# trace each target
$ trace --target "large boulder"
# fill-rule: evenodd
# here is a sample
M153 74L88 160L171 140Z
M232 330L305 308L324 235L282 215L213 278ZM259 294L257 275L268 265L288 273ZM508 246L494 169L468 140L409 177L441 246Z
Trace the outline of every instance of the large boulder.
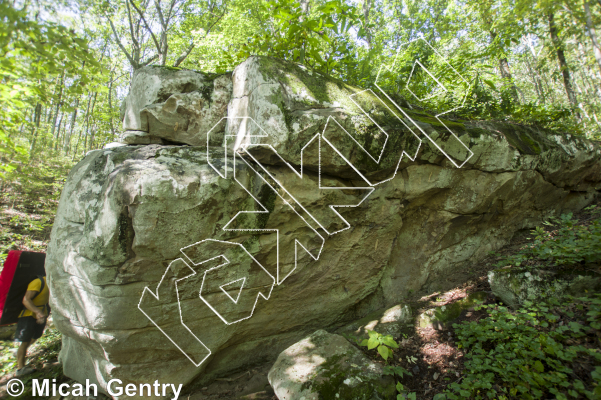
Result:
M505 123L446 121L456 136L426 113L407 110L394 115L395 105L380 93L365 91L311 72L298 65L264 57L251 57L231 74L213 78L232 90L224 120L215 113L196 114L195 134L180 132L179 120L166 116L171 103L185 115L189 97L176 95L196 92L185 88L148 89L155 95L129 93L127 110L149 110L148 102L161 105L154 114L163 126L153 137L172 142L194 144L190 146L166 145L125 146L93 151L74 167L65 184L54 224L46 262L56 326L64 333L61 357L66 375L84 383L87 378L103 387L114 377L126 383L188 383L197 378L204 382L255 363L275 359L282 350L320 328L336 329L377 310L397 304L412 290L444 287L447 275L476 262L506 244L516 231L535 226L552 213L578 210L590 203L601 187L601 151L597 143L567 135ZM170 82L180 71L161 70L151 75ZM198 79L198 85L210 84L207 77ZM303 167L301 175L290 166Z

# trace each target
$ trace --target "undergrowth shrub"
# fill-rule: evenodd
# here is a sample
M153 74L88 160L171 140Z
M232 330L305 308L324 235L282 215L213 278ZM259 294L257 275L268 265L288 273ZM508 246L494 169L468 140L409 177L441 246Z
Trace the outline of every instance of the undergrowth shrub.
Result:
M435 400L468 398L475 399L545 399L553 397L562 400L573 398L601 399L601 353L599 349L599 342L601 335L601 293L590 297L576 298L566 297L561 300L551 298L546 301L535 304L528 302L520 309L514 312L499 304L477 306L487 311L487 317L474 321L454 325L459 347L465 349L467 358L461 380L449 385L445 393L436 395Z
M552 218L543 224L556 229L546 230L542 227L538 227L531 232L535 235L533 242L496 264L497 268L509 265L527 267L564 266L571 266L581 263L592 263L601 261L601 218L594 219L587 225L580 224L571 213L562 215L558 218ZM597 211L594 207L591 211Z

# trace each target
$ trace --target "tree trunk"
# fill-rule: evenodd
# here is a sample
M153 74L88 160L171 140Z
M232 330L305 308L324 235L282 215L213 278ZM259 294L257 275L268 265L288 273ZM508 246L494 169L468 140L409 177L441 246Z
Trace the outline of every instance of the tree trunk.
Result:
M84 143L84 147L83 148L85 153L87 146L87 142L89 131L90 124L89 117L91 115L92 115L94 110L96 101L97 95L98 92L96 92L95 91L94 96L90 113L86 122L86 131Z
M552 41L556 51L561 73L562 73L565 90L569 101L573 108L577 107L577 99L571 83L570 71L565 58L563 46L559 38L557 33L557 29L554 22L554 14L550 12L548 16L549 24L549 30Z
M515 104L519 104L519 99L517 89L513 81L508 61L506 57L499 58L499 71L502 78L505 84L505 86L509 88L509 92L512 99ZM493 43L497 36L496 32L490 29L489 33Z
M528 69L533 78L535 84L535 88L541 104L545 104L546 101L544 93L544 89L541 80L539 72L535 68L535 66L532 66L528 59L528 57L525 57L525 62Z
M61 125L64 118L64 113L62 113L59 121L58 126L55 143L55 149L53 150L57 151L59 146L58 146L60 139L60 137Z
M519 98L517 88L513 80L510 70L508 61L506 57L504 57L499 59L499 67L501 76L506 83L509 87L510 94L515 104L519 103Z
M90 140L89 150L92 150L94 143L95 135L97 126L95 124L92 129Z
M109 112L109 122L110 128L114 139L116 134L113 122L113 114L112 97L113 75L111 72L110 78L108 94Z
M84 121L85 127L84 129L83 123L80 130L80 133L77 140L75 149L73 153L73 161L77 153L78 149L81 138L84 133L87 133L87 127L92 97L91 92L88 97L88 101L85 114L84 117Z
M596 33L592 21L589 4L588 0L584 0L584 5L586 20L587 32L592 42L594 54L596 60L600 70L601 70L601 48L597 40Z
M69 130L65 132L65 139L64 143L63 150L66 154L68 154L70 149L70 143L72 134L75 127L75 124L77 116L79 103L79 96L76 100L75 107L72 116L71 120L70 129Z
M63 91L64 83L65 70L63 70L59 84L59 93L57 98L56 109L53 119L52 124L51 132L51 136L54 136L56 125L58 115L61 104Z
M32 129L32 140L30 148L30 158L32 157L34 152L37 138L37 134L38 134L41 116L41 112L42 108L41 103L37 103L34 113L34 126Z
M19 136L22 136L23 134L23 129L25 125L25 123L28 117L32 119L30 121L33 122L32 120L34 117L35 119L34 110L35 109L27 109L27 110L24 117L19 129ZM7 136L10 137L10 132L7 132Z

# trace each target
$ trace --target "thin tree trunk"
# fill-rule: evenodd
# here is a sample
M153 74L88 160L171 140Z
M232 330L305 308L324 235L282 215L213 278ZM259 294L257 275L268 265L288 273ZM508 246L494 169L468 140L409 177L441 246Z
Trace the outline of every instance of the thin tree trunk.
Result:
M92 129L90 140L90 143L89 150L93 150L92 149L94 145L94 142L96 130L97 128L95 124Z
M517 89L513 80L508 61L506 57L501 57L499 60L499 70L501 77L506 85L509 89L510 96L515 104L519 103L519 98L518 94ZM493 43L498 35L494 30L490 30L489 33Z
M19 129L19 136L22 137L23 135L23 129L25 125L25 123L28 117L32 118L31 119L31 122L33 122L33 118L35 118L34 109L29 108L26 112L25 117L22 122ZM10 132L11 131L7 132L7 136L11 137L10 136Z
M601 71L601 48L597 40L596 33L592 21L589 3L587 0L584 0L584 5L586 20L587 32L592 42L594 54L598 66Z
M87 141L89 134L89 118L88 116L88 120L86 123L86 132L84 144L84 153L85 153L87 146ZM89 115L93 115L93 113L95 106L97 96L97 92L95 92L91 110Z
M51 136L54 136L56 125L58 115L61 104L63 91L64 83L65 70L63 70L59 84L59 93L57 98L56 109L53 119L52 124L51 132Z
M80 133L77 140L75 149L73 153L73 160L77 154L78 149L81 138L87 130L87 125L88 121L91 102L93 96L92 96L90 92L88 96L88 101L85 114L84 117L84 122L81 127L80 132ZM85 128L84 126L85 123Z
M52 121L53 117L53 109L54 101L51 106L50 104L49 104L46 110L46 123L48 124ZM54 99L58 98L57 97L57 92L61 87L62 89L61 79L63 75L61 74L62 75L57 75L55 83L54 94Z
M70 129L65 131L65 139L63 149L63 150L67 155L69 153L71 137L74 129L78 111L79 101L79 96L76 100L75 107L72 116L70 127Z
M114 138L116 134L113 122L113 116L112 95L112 90L113 82L112 75L113 77L112 71L110 77L108 96L109 110L109 123L110 127L113 137Z
M36 141L40 123L41 115L41 107L42 109L41 103L37 103L34 113L34 126L32 129L32 140L30 148L30 158L32 157L35 150Z
M78 148L83 134L84 134L84 128L80 129L78 137L76 142L76 146L73 152L72 158L72 162L74 160L77 155Z
M528 69L533 78L536 91L539 98L539 102L544 105L546 101L545 99L544 90L538 71L533 67L529 61L527 55L525 58L525 62Z
M58 126L55 143L55 147L54 150L57 151L59 146L58 146L60 139L60 137L61 125L64 118L64 113L61 113L61 116L59 121Z
M583 73L584 80L591 89L591 90L597 94L595 95L599 97L597 98L601 98L601 90L599 86L595 84L595 83L591 78L593 75L592 71L587 67L589 66L585 66L586 68L586 73Z
M548 17L549 23L549 30L552 41L556 51L561 73L562 73L564 85L567 96L570 103L574 108L577 107L577 99L571 83L570 72L569 68L566 61L563 46L557 34L557 29L555 25L553 13L549 13Z
M510 70L508 61L506 57L504 57L499 59L499 67L501 75L503 79L509 87L510 94L514 103L519 103L519 98L517 88L513 80Z

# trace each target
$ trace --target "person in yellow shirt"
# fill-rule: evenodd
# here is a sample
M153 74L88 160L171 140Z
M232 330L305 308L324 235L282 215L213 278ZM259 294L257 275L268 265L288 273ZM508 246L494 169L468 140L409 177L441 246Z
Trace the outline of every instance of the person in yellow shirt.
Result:
M16 376L21 376L36 371L32 368L25 366L26 357L29 346L42 336L49 313L48 300L49 302L49 291L45 277L38 277L29 284L23 300L24 309L19 316L15 337L15 341L21 342L17 352L17 364L18 368Z

